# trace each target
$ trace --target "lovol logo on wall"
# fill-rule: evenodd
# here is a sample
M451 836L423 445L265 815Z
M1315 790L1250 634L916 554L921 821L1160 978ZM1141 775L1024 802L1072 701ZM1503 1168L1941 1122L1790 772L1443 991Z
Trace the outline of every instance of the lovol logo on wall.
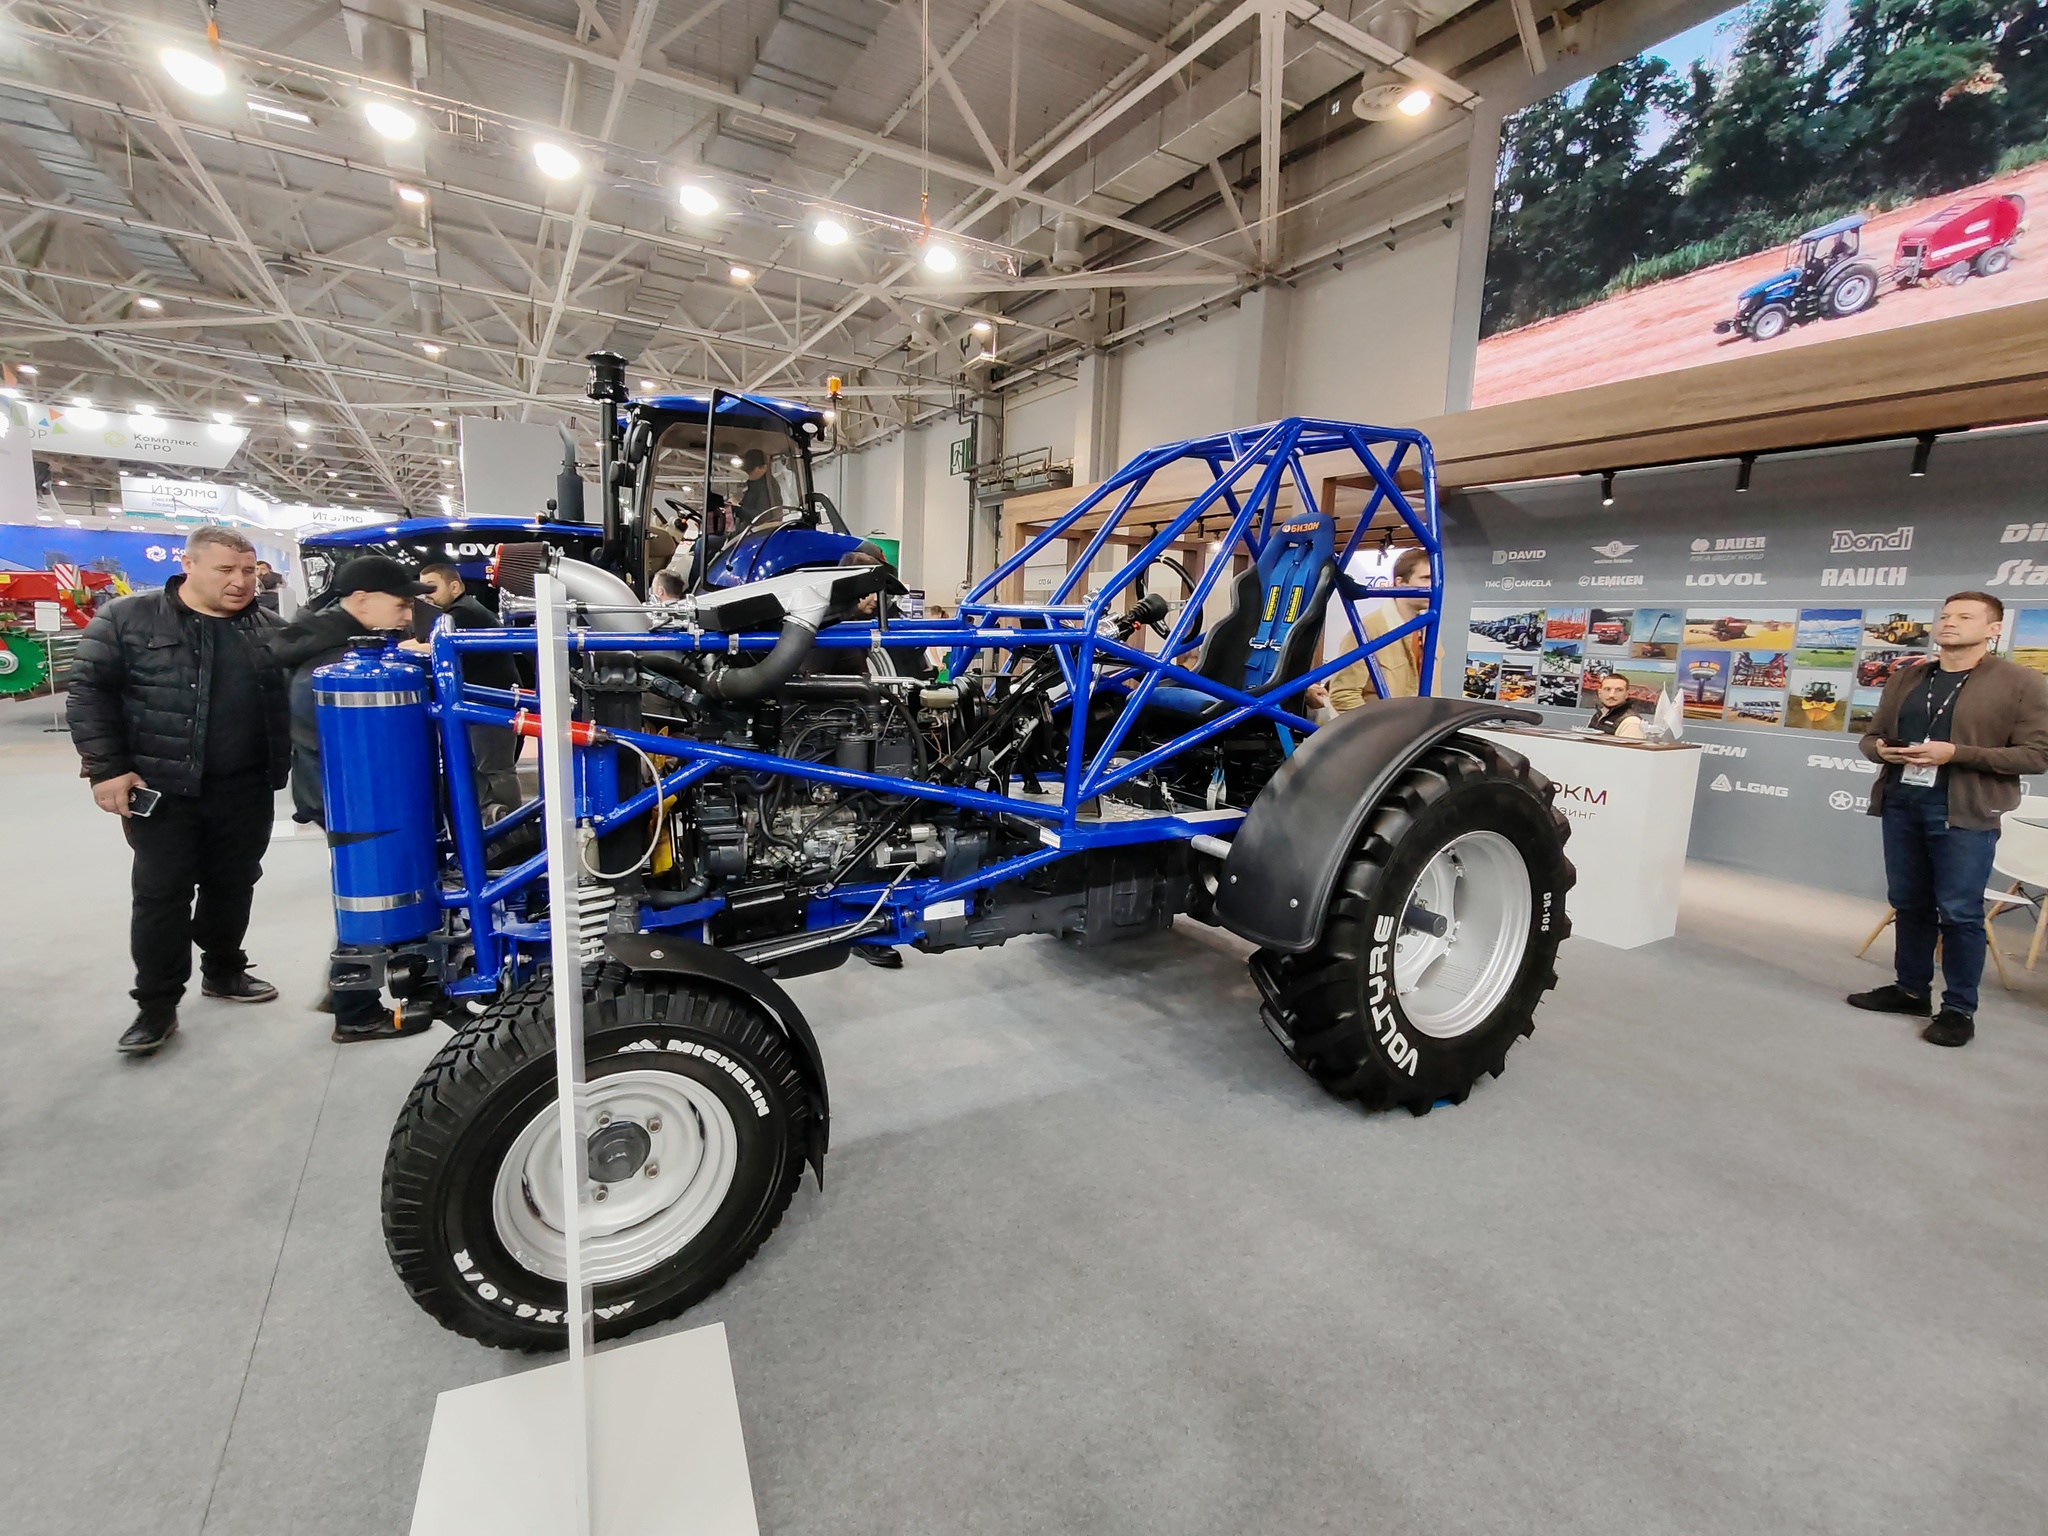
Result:
M1910 551L1913 543L1914 526L1904 525L1889 533L1865 533L1844 529L1832 530L1830 552L1836 554L1867 553L1894 553Z
M1768 584L1765 575L1755 572L1701 572L1685 574L1684 583L1687 587L1729 587L1733 586L1760 587Z

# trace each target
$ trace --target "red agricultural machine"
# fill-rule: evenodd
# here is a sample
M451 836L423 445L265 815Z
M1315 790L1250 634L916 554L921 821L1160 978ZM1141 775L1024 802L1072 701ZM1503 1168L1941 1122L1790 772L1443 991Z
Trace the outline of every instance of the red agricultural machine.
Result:
M1897 244L1892 279L1900 288L1933 283L1958 285L1973 275L1989 277L2003 271L2011 264L2013 245L2024 230L2025 200L2019 195L2009 193L1951 205L1903 230Z
M30 694L44 689L54 668L61 679L78 634L89 622L99 602L125 590L112 575L75 566L64 566L42 571L0 571L0 697ZM55 635L40 634L34 624L37 603L56 603L65 628Z

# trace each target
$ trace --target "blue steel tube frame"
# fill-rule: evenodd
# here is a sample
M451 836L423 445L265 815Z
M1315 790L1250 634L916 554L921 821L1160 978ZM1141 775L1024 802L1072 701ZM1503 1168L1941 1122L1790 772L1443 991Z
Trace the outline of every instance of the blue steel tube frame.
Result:
M678 764L636 794L618 799L611 774L578 772L578 814L600 835L653 812L660 803L719 769L773 775L911 798L1039 825L1044 846L948 882L935 877L840 889L811 904L810 927L841 921L845 910L882 901L896 923L878 942L910 942L921 936L926 905L971 897L1038 867L1105 844L1187 838L1198 831L1227 830L1233 813L1170 813L1105 822L1083 821L1084 803L1217 736L1262 721L1279 733L1283 747L1316 728L1293 702L1304 689L1361 660L1378 688L1377 653L1421 633L1424 686L1436 671L1444 578L1433 451L1418 432L1291 417L1263 426L1144 451L1008 557L974 587L953 619L895 620L887 628L888 645L947 649L958 664L978 652L1055 653L1067 687L1068 748L1061 799L1029 800L643 731L611 730L608 738ZM1179 660L1195 645L1203 606L1237 553L1256 560L1273 534L1283 485L1291 483L1301 511L1319 511L1302 460L1336 455L1357 461L1373 484L1367 506L1336 555L1339 592L1354 645L1288 681L1256 693L1214 682ZM430 664L448 793L448 836L441 903L467 917L476 971L449 988L459 996L493 992L548 938L545 924L514 921L504 909L547 872L543 853L493 877L486 858L491 841L540 814L538 799L484 828L476 798L467 725L512 726L532 696L464 683L460 659L469 652L533 651L532 630L456 630L444 622L430 636ZM1222 508L1231 524L1156 653L1118 639L1108 629L1116 603L1146 567ZM1205 464L1212 480L1083 601L1072 601L1090 568L1161 468L1188 459ZM1381 509L1390 507L1431 561L1427 587L1360 586L1343 573ZM777 636L584 630L570 634L571 657L606 652L766 652ZM1109 507L1049 605L1006 605L996 597L1002 583L1105 504ZM1228 708L1119 764L1115 757L1159 685L1206 692ZM1361 597L1424 597L1425 610L1375 638L1366 636L1351 604ZM875 624L849 622L829 626L816 639L820 649L868 649L878 641ZM1085 751L1091 706L1113 695L1118 712L1092 758ZM1420 506L1399 486L1398 476L1411 453L1421 481ZM580 756L614 747L576 747Z

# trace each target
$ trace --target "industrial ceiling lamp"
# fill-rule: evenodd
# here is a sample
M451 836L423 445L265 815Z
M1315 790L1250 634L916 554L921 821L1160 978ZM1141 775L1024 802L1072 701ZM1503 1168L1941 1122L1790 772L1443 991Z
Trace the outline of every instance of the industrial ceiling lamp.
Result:
M1909 474L1913 478L1921 478L1926 476L1930 454L1936 439L1936 433L1924 433L1917 438L1915 450Z
M1615 471L1609 470L1601 472L1601 503L1603 507L1611 507L1614 503L1614 493Z
M1752 471L1757 457L1755 452L1740 455L1738 478L1736 489L1738 493L1746 493L1750 488Z
M850 238L846 227L834 218L827 216L819 219L813 227L814 238L821 244L834 247L846 244Z
M219 64L198 54L176 47L165 47L158 56L165 71L176 84L192 94L208 97L218 96L226 89L226 74Z
M921 260L928 271L941 275L953 273L959 265L958 256L950 246L940 242L927 242Z
M582 167L581 159L569 149L553 141L541 140L532 145L532 154L536 165L543 175L553 181L566 181L580 174Z
M418 128L418 119L412 112L395 102L380 98L367 101L362 108L363 117L373 131L389 142L403 142L413 138Z
M678 201L684 212L697 217L704 217L716 213L720 206L720 200L710 188L699 182L685 182L678 190Z

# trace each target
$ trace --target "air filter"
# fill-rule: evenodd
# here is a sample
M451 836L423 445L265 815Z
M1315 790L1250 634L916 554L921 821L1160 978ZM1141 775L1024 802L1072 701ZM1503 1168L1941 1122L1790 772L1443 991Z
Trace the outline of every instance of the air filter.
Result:
M537 540L530 542L500 545L493 560L490 573L492 582L501 592L519 598L532 599L536 574L550 563L552 551L546 543Z

